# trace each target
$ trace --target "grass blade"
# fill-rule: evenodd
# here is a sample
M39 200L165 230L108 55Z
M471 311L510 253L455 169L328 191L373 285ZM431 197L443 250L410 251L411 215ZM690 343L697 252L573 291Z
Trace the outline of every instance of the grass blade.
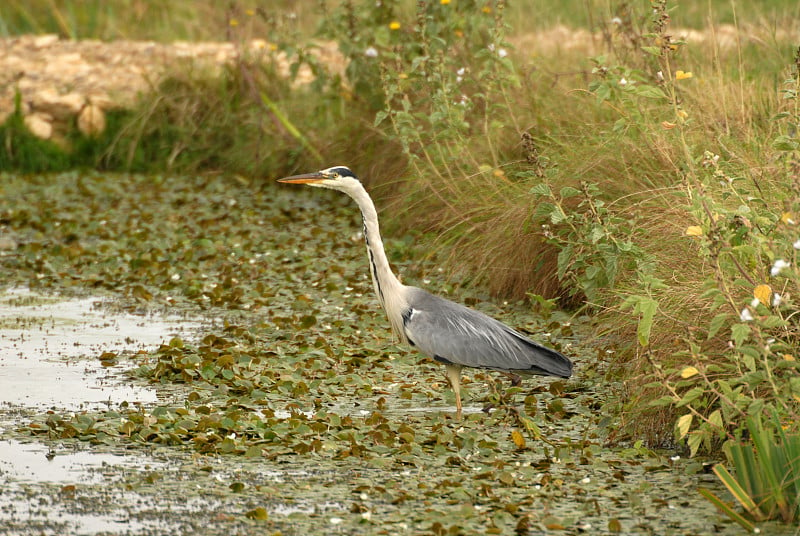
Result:
M699 488L698 491L702 495L730 518L749 532L754 533L756 528L755 525L738 513L728 504L722 500L709 490L705 488Z
M320 162L325 161L322 156L302 133L278 107L276 103L274 102L262 91L260 95L262 101L289 133L293 137Z
M765 516L749 494L723 465L718 464L714 466L713 471L739 503L752 515L757 519L764 519Z

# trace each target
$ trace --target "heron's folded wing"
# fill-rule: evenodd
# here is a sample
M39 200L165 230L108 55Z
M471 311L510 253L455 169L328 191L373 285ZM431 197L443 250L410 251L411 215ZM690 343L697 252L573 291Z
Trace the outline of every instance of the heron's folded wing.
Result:
M544 347L496 320L480 312L428 293L419 288L409 295L409 309L403 316L405 333L410 342L421 351L437 359L469 367L497 369L567 377L571 375L572 363L557 351Z

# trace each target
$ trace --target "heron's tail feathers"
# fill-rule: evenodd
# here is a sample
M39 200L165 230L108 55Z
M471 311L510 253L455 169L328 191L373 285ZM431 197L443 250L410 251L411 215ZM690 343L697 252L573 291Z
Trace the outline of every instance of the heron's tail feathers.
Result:
M553 376L565 378L571 377L573 369L573 365L572 361L558 351L548 348L525 337L520 337L531 353L530 368L518 371L524 373L547 376Z

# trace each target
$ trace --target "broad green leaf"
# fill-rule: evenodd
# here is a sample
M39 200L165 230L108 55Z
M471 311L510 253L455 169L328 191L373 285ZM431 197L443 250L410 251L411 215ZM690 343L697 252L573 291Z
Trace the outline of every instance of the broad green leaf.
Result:
M683 395L680 401L675 404L679 407L685 406L693 402L699 398L704 394L704 389L698 386L693 388Z
M649 339L653 324L654 319L658 304L653 298L641 298L634 309L634 313L639 313L641 316L638 323L637 330L637 336L639 344L643 347L649 346Z
M561 188L560 193L561 198L565 199L576 196L581 194L581 191L573 187L567 186Z
M711 321L709 325L709 329L707 337L709 339L713 338L725 324L727 322L731 315L727 313L721 313L714 316Z
M731 328L731 336L735 346L739 347L750 336L751 330L750 326L746 324L742 323L735 323Z
M635 93L639 96L647 98L656 99L662 99L667 98L663 90L654 86L644 85L636 87Z
M772 144L772 147L777 150L784 151L794 151L800 148L800 145L797 140L785 135L781 135L776 137Z
M679 418L677 422L678 439L683 439L688 433L691 427L693 420L693 413L687 413Z
M533 186L529 191L529 193L538 195L546 197L552 197L552 192L549 185L546 183L540 183Z
M690 451L690 457L694 457L698 451L703 442L704 438L704 434L700 433L696 431L688 436L687 444L688 444Z

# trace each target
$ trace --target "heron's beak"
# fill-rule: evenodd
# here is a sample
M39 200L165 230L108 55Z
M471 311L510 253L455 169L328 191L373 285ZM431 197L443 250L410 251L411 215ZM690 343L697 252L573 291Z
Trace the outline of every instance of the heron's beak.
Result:
M317 172L307 174L297 175L279 179L277 182L285 183L298 184L314 184L322 182L326 178L321 172Z

